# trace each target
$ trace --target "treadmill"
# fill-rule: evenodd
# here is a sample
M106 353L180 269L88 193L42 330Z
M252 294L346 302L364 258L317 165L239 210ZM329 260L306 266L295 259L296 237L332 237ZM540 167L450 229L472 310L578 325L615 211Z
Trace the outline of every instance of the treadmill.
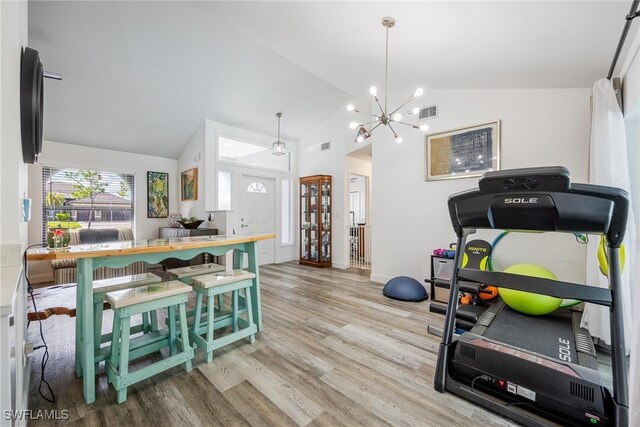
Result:
M628 425L628 401L627 370L623 329L619 247L623 241L627 220L629 201L628 194L622 189L586 184L571 184L569 170L562 167L544 167L509 170L485 173L479 181L479 188L452 195L448 201L449 212L457 240L454 273L451 280L449 298L435 372L434 386L437 391L455 394L525 425L542 426L555 422L564 425ZM609 289L547 279L461 268L462 253L467 237L477 229L499 229L550 232L580 232L605 235L608 252L609 272ZM480 315L471 330L454 335L460 281L466 283L490 283L495 286L583 301L610 307L612 384L612 391L602 385L595 357L595 351L589 332L579 326L581 313L564 308L545 316L530 316L513 311L500 300Z

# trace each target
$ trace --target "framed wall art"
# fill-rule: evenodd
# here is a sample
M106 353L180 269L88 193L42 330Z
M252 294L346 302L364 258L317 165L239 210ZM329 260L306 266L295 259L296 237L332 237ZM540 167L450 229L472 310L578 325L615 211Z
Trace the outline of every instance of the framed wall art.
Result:
M426 135L425 144L425 158L426 170L425 177L427 181L481 176L484 172L500 170L500 120L477 125L464 127Z
M181 201L197 200L198 192L198 168L193 168L188 170L181 173Z
M147 174L147 218L166 218L169 212L168 173L148 171Z

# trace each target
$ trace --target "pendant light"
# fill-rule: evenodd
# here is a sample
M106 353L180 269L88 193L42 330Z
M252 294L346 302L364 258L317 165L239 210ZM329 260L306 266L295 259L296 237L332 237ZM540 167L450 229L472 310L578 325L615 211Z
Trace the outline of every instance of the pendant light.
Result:
M285 148L285 144L280 138L280 122L282 115L279 111L276 115L278 122L277 135L277 139L273 144L273 155L280 156L285 154L286 153Z

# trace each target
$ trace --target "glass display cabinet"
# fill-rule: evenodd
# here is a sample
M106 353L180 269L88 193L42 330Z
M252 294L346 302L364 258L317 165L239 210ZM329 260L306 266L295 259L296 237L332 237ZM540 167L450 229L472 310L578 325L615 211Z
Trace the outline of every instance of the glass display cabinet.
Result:
M331 266L331 211L332 177L328 175L316 175L300 178L300 253L299 264L323 268Z

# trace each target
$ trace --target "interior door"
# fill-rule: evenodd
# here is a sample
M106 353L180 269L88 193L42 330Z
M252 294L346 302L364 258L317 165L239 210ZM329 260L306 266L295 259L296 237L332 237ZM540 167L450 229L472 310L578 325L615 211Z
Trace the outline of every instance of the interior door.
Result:
M275 194L274 196L275 184L274 179L248 175L242 175L241 179L238 217L240 221L240 235L251 234L256 234L273 233L275 229L274 217L275 201ZM258 242L259 256L259 264L270 264L274 262L274 249L275 239L270 239Z

